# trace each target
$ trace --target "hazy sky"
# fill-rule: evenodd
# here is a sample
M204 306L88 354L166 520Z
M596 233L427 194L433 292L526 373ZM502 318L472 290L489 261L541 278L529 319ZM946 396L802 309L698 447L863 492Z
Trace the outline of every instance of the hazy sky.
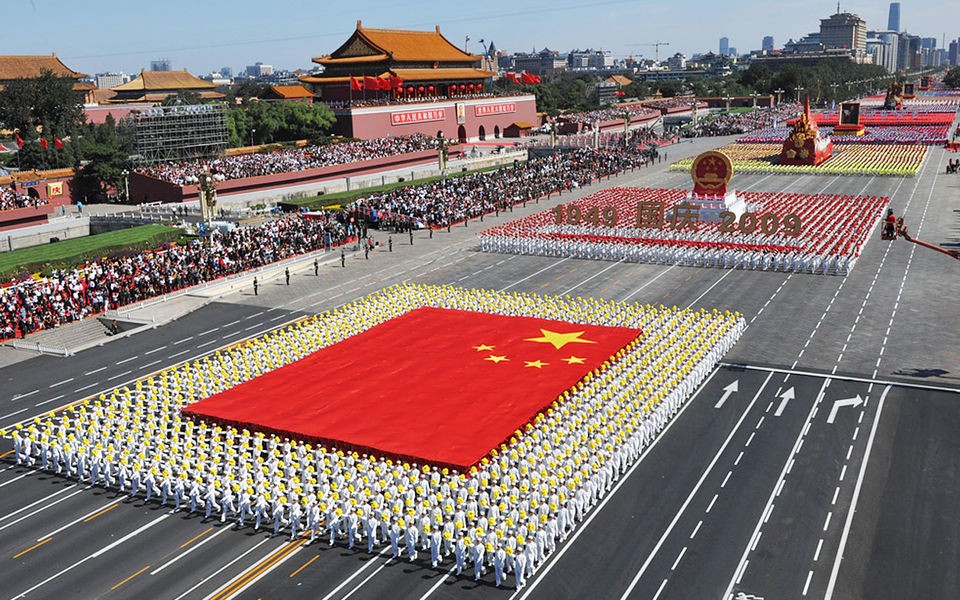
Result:
M161 0L157 2L132 2L128 0L0 0L0 54L58 54L69 67L89 74L118 70L137 72L158 57L169 57L174 69L187 68L198 76L227 65L236 70L257 61L288 69L310 67L310 58L331 52L352 32L358 18L368 27L430 29L438 23L446 37L461 47L468 34L470 52L480 53L479 39L493 40L498 48L509 52L548 48L565 51L578 47L609 50L614 56L655 56L653 47L636 45L660 40L671 44L660 48L661 58L679 51L687 55L717 49L720 36L727 36L740 53L759 48L763 35L773 35L778 48L787 40L819 29L819 19L836 11L836 1L706 0L486 0L478 2L452 2L437 0L359 0L355 2L287 0ZM944 31L949 18L960 13L960 0L901 1L901 28L925 37L956 38L960 31ZM871 29L886 29L888 2L853 0L842 3L842 10L859 14Z

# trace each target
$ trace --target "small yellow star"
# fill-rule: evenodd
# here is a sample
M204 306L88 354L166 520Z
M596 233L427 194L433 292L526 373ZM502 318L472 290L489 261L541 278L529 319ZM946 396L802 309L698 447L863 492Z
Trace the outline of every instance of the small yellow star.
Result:
M539 369L543 367L543 366L547 366L550 364L548 363L544 363L539 360L535 361L525 361L525 367L534 367Z
M504 356L498 356L492 355L487 357L484 360L490 361L498 364L499 362L508 361L510 360Z
M578 357L573 356L564 359L560 359L570 364L582 364L586 361L584 360L586 359Z
M594 344L598 342L582 339L578 339L586 332L582 331L577 332L561 333L543 329L540 330L544 336L537 338L525 338L524 341L528 341L552 344L556 349L560 349L565 345L569 343L585 343Z
M490 350L494 349L494 346L484 345L486 344L482 344L478 346L473 346L474 350L481 351Z

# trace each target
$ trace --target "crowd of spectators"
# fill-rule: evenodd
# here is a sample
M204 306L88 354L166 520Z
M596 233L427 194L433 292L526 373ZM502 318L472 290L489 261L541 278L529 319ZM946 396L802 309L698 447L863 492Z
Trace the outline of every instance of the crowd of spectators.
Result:
M572 113L562 114L557 119L564 122L583 123L605 122L615 120L623 120L628 113L632 118L645 118L661 114L660 111L642 106L638 104L634 104L626 106L605 108L586 112Z
M643 106L663 111L668 111L678 109L690 110L694 102L692 98L679 97L681 98L665 98L661 99L644 101ZM696 105L700 108L707 108L706 102L700 102Z
M400 188L368 197L340 211L327 211L319 218L283 218L225 233L213 232L210 245L195 241L185 245L170 245L158 250L100 259L72 269L55 271L47 278L26 280L0 289L0 339L17 337L77 320L103 311L281 260L287 257L340 244L349 237L365 235L368 223L355 217L366 215L371 226L412 228L424 226L441 227L539 197L580 187L600 178L628 170L652 161L657 152L635 145L605 149L580 148L488 172L472 174L423 185Z
M593 180L640 166L652 160L652 151L632 146L628 148L593 149L580 148L545 158L518 164L514 167L483 173L479 173L418 186L398 188L368 197L358 202L358 207L367 212L375 209L383 225L400 225L404 227L442 227L497 210L506 210L509 206L550 194L582 186Z
M769 108L762 108L736 113L723 113L711 120L703 120L683 131L684 137L703 137L733 135L774 127L775 124L785 124L787 120L797 116L803 108L797 103L783 103L775 107Z
M338 244L353 232L344 215L336 214L325 220L287 218L271 221L261 226L237 229L227 233L213 233L210 245L195 241L185 245L169 245L165 248L132 255L100 259L73 269L56 271L46 278L26 281L0 289L0 339L18 337L43 329L47 329L113 308L274 262L290 256Z
M31 207L37 207L48 203L38 198L32 198L26 195L20 194L6 187L0 187L0 211L10 210Z
M214 174L215 179L222 181L257 176L278 174L378 158L436 148L436 139L417 134L407 137L394 137L338 143L300 148L285 148L270 152L219 157L215 159L194 161L179 161L137 168L136 172L182 186L198 183L200 175L207 169Z

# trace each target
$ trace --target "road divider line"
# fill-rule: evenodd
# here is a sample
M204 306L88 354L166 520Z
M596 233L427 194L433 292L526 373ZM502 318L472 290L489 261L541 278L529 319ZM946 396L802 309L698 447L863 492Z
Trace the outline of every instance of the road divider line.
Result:
M181 600L205 583L243 558L248 554L254 551L262 545L268 542L271 538L267 537L262 540L226 564L216 571L212 573L207 577L203 577L200 581L185 592L173 600Z
M114 590L120 587L126 583L139 575L151 567L148 564L147 566L138 571L112 587L111 590Z
M87 518L83 519L84 524L85 523L96 518L109 511L117 507L119 504L113 504L113 505Z
M12 557L14 559L18 558L23 555L45 544L54 538L50 537L21 552L17 554Z
M220 531L205 539L185 552L177 556L159 567L150 573L151 576L155 575L201 547L223 533L229 531L230 527L223 527ZM214 528L212 528L211 528L197 536L180 546L181 549L188 545Z
M309 560L303 565L289 575L289 578L292 578L298 574L313 562L319 558L319 555L315 555L314 557Z
M86 522L90 516L95 513L100 514L110 507L118 504L123 499L121 498L111 502L104 506L97 508L81 517L59 528L48 534L36 539L39 541L45 538L53 536L80 522Z

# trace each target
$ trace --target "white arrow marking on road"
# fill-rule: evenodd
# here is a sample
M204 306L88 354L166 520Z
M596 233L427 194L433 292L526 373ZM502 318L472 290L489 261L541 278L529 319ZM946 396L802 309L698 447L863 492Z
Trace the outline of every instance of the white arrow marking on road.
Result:
M723 388L724 393L720 399L714 407L718 409L721 408L729 397L733 393L738 391L738 380L734 380L734 381Z
M838 409L847 406L855 407L860 406L863 402L862 398L859 394L854 398L849 398L835 401L835 402L827 418L827 423L834 423Z
M777 417L781 416L783 412L787 405L788 401L795 398L794 387L791 387L780 395L781 402L775 412L775 416Z

